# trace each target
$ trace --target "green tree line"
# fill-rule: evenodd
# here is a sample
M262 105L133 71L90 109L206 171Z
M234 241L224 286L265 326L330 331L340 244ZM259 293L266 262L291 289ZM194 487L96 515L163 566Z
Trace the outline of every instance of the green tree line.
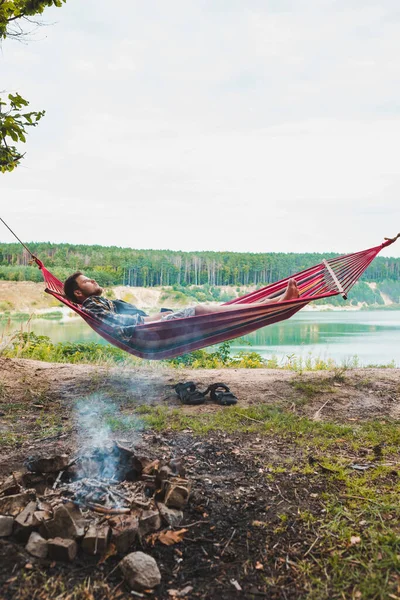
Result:
M251 285L260 286L287 277L337 254L331 253L324 254L314 253L247 253L225 252L181 252L166 250L140 250L111 246L58 244L46 243L31 243L29 246L33 254L39 257L52 272L61 279L76 270L81 270L90 276L95 276L102 285L126 285L143 287L204 285L217 286L232 285L236 286ZM31 257L21 245L16 243L0 243L0 279L41 281L40 271L31 264ZM370 282L396 281L400 279L400 258L377 257L366 271L363 279Z

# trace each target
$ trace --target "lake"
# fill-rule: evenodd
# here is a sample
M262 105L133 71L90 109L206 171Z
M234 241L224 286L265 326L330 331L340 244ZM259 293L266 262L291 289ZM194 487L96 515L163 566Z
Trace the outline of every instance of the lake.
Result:
M360 366L389 364L394 361L395 365L400 367L400 310L374 311L303 311L288 320L265 328L236 341L232 352L240 350L254 350L267 359L274 355L281 361L285 361L288 356L294 355L306 358L311 353L313 358L332 359L339 364L345 363L357 356ZM42 319L34 319L29 326L33 332L50 337L53 342L62 342L95 341L106 344L104 340L95 334L81 319L67 318L61 322ZM11 330L22 328L26 331L26 323L12 322ZM5 329L10 330L10 326L0 322L0 335ZM244 344L242 340L250 342L251 346Z

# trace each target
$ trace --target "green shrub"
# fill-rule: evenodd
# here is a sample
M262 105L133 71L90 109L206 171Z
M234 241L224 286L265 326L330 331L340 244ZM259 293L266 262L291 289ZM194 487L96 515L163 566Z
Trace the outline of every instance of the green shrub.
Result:
M50 362L79 363L94 363L105 362L120 363L128 361L131 358L129 354L113 346L109 345L98 344L93 342L71 343L61 343L53 344L49 337L45 336L37 335L31 332L18 332L14 337L12 342L8 348L2 353L6 356L11 357L28 358Z

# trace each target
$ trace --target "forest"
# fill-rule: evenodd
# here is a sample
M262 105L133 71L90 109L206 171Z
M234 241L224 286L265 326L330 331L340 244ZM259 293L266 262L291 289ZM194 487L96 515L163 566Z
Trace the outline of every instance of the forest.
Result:
M248 253L199 251L191 252L182 252L167 250L142 250L112 246L58 244L48 243L29 243L29 250L43 262L61 281L74 271L81 270L87 275L95 278L103 286L122 285L136 287L170 286L176 291L187 295L198 296L198 300L225 300L230 299L221 290L221 286L261 286L289 276L336 255L335 253ZM381 293L386 294L392 302L398 304L400 296L400 259L377 256L352 292L353 302L364 302L370 305L380 305L384 303ZM40 270L32 263L30 254L18 243L0 243L0 279L14 281L42 281Z
M235 285L242 286L253 285L258 286L284 278L338 254L333 253L257 253L211 252L206 251L184 252L165 250L141 250L111 246L58 244L46 243L30 243L29 247L32 253L43 261L61 280L75 270L82 270L89 276L95 276L102 285L124 285L145 287L183 285L207 285L214 286ZM36 266L32 266L30 254L18 244L0 243L0 279L20 281L24 280L41 281L41 276ZM400 258L390 258L378 256L362 277L366 281L379 283L388 280L398 281L400 273Z

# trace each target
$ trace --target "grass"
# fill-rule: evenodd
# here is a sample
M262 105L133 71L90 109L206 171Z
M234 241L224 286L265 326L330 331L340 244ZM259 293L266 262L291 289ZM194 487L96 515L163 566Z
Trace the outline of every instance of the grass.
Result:
M43 409L32 409L31 403L37 401L27 397L27 403L4 403L0 404L0 409L3 414L1 420L5 424L5 428L0 430L0 448L15 448L26 442L30 435L36 439L44 438L68 431L69 427L66 423L61 415L44 406Z
M160 431L166 430L181 431L188 429L196 435L202 436L218 431L229 433L253 433L265 435L279 436L291 443L295 440L298 446L304 448L312 447L319 450L343 450L344 446L353 452L361 448L383 444L387 452L396 452L400 444L400 429L397 422L380 423L376 421L355 425L345 425L311 420L286 411L281 406L261 405L249 408L229 408L211 413L192 415L185 414L179 409L171 409L167 407L140 405L131 412L141 420L145 427ZM120 428L125 431L129 429L129 420L124 416L113 415L107 423L112 425L114 432ZM133 429L137 428L137 420L131 416Z
M310 399L316 395L323 393L329 393L334 391L333 384L333 378L329 377L324 379L313 381L308 380L306 381L298 379L290 382L290 383L295 390L300 392L304 395L306 399Z
M76 600L116 600L121 597L119 590L115 589L104 581L93 581L93 578L88 577L82 582L78 583L72 587L67 586L63 577L59 575L51 576L45 572L40 570L28 571L22 572L20 589L18 600L45 600L55 599Z
M140 367L146 366L153 362L137 358L111 345L98 344L93 342L67 343L53 343L48 336L37 335L29 330L22 330L0 335L0 355L10 358L28 358L49 362L77 364L78 363L93 364L104 366L122 365ZM240 351L236 354L232 354L233 340L221 344L214 349L199 350L169 360L159 361L168 367L197 369L246 368L280 369L291 370L300 374L312 371L334 371L334 382L344 381L346 370L359 367L359 362L356 356L341 365L330 359L324 360L319 357L315 357L310 353L305 357L292 354L279 361L276 356L266 359L262 358L259 354L251 350L247 351ZM380 366L383 368L395 368L395 362Z
M15 312L11 313L7 311L3 313L0 313L0 321L6 321L11 323L11 320L15 322L22 322L26 323L32 319L59 320L62 319L63 314L59 311L55 311L44 313L33 314L22 312Z
M397 422L369 422L358 425L340 425L332 423L316 422L286 412L281 408L267 405L243 409L231 408L208 414L186 415L179 410L142 405L133 411L147 427L156 430L189 431L198 436L207 437L210 432L222 432L226 434L256 434L258 439L285 441L293 460L286 458L271 464L257 462L263 469L267 480L272 483L284 475L289 483L292 475L300 472L307 476L317 476L325 488L320 494L321 512L302 510L292 513L290 518L283 512L278 525L280 535L293 525L293 518L299 519L306 530L313 534L315 545L304 550L302 555L292 564L297 576L303 580L307 600L357 599L384 600L399 598L400 548L400 479L398 471L398 449L400 442L400 429ZM361 448L365 451L361 460L372 465L367 471L357 471L350 466L357 461L354 457ZM378 443L384 448L380 461L373 450ZM307 460L309 455L320 457L313 464ZM118 428L118 418L113 415L113 426ZM120 423L126 428L126 421Z
M398 501L399 483L392 480L390 467L378 467L367 475L351 473L331 476L330 483L338 488L338 493L324 493L325 516L316 520L306 513L301 516L305 523L317 533L315 546L310 554L312 561L303 561L302 567L307 574L308 598L318 600L326 598L353 598L381 600L397 597L399 581L400 555L400 540L398 524L400 516L400 506Z
M22 433L20 434L8 431L4 432L0 432L0 447L16 447L22 444L26 436Z

